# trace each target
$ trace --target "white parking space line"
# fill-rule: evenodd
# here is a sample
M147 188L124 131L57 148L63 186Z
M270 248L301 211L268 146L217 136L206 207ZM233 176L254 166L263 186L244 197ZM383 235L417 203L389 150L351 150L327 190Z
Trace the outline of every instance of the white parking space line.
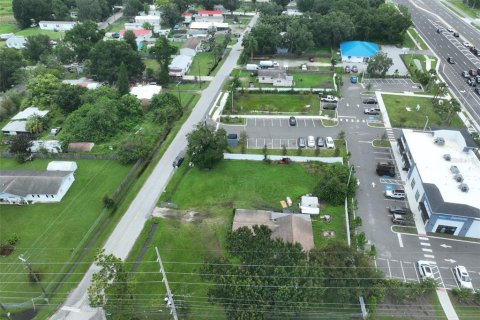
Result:
M403 277L403 281L406 282L406 279L404 269L402 263L402 261L400 261L400 265L402 272Z
M387 264L389 273L389 277L392 278L392 275L390 267L389 261L387 258L386 262L387 260Z
M314 119L312 119L313 128L314 127L316 127Z
M420 280L417 268L415 266L414 268L416 276L418 282L420 282Z
M279 120L279 126L282 127L282 123L281 119L277 119Z
M430 247L432 245L429 243L422 242L420 243L422 246L426 246Z
M433 255L425 254L424 255L425 258L429 258L434 259L435 257Z
M398 241L399 241L399 245L402 249L404 247L403 244L402 238L400 233L397 233Z
M422 251L427 252L432 252L432 249L424 248L422 248Z

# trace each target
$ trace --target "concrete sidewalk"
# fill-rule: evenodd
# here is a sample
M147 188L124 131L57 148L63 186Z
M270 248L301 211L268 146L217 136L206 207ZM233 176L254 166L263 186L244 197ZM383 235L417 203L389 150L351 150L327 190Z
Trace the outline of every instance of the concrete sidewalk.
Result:
M443 310L448 320L459 320L459 318L452 304L447 291L445 288L437 288L436 293Z

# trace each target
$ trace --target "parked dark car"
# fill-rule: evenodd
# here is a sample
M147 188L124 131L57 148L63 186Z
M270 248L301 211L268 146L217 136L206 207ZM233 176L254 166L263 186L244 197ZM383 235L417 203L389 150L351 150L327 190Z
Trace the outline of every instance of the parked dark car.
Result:
M181 151L174 160L172 164L174 168L178 168L182 163L184 159L185 155L185 151Z
M337 107L337 105L332 103L326 103L328 104L323 104L322 107L324 110L335 110Z
M321 137L317 137L317 147L323 147L325 146L324 141L325 140Z
M388 210L390 213L402 215L410 214L411 213L409 209L405 207L397 206L390 206Z
M392 221L394 224L403 225L407 224L407 220L406 220L405 216L396 214L393 214Z
M458 38L459 37L459 33L458 32L454 32L453 35L453 36Z
M376 171L376 173L380 176L386 176L395 177L396 173L395 172L395 165L390 161L379 161L381 162L377 162Z
M467 79L467 83L469 86L476 87L476 83L477 85L475 78L472 77L472 78Z
M120 39L120 33L119 32L116 32L112 33L112 38L118 39L119 37Z
M455 64L456 63L452 57L448 57L447 60L450 64Z
M289 125L292 126L296 126L297 122L295 117L291 116L289 119Z
M476 87L474 91L480 96L480 87L477 87L477 89Z
M470 69L469 71L469 75L472 76L477 76L477 71L474 69Z
M349 65L346 65L345 68L345 73L350 73L351 71L351 69Z
M363 104L378 104L378 102L375 98L371 97L369 98L367 98L363 100Z
M306 148L306 139L303 137L299 137L298 140L298 147L301 148Z

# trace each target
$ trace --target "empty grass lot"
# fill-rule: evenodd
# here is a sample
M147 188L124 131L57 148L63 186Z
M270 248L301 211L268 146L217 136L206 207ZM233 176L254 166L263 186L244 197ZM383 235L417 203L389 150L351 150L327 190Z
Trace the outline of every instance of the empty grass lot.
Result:
M303 73L294 73L293 76L296 88L333 88L333 74L325 74Z
M196 76L200 75L201 76L207 76L210 69L213 65L214 61L213 60L213 54L209 52L198 52L193 59L191 66L187 74L190 75Z
M480 8L472 8L468 6L461 0L449 0L445 1L442 1L448 5L446 6L453 7L454 11L459 13L460 15L460 11L455 9L457 8L460 9L463 13L467 14L469 18L479 18L480 16ZM465 16L462 13L461 16Z
M279 114L283 113L296 114L307 114L318 115L320 106L318 95L312 94L244 94L236 93L234 99L234 114ZM223 113L231 113L231 108L225 108ZM309 108L305 107L309 104Z
M49 30L43 30L38 27L33 27L35 28L27 28L20 31L16 32L16 35L25 36L25 37L42 34L47 35L52 39L59 39L64 37L65 33L63 32L57 32Z
M426 116L429 118L428 127L444 127L463 128L464 126L457 114L452 115L452 120L450 125L444 122L434 109L431 98L417 97L390 95L383 94L382 97L384 101L392 127L397 128L402 128L423 129L426 121ZM421 106L420 110L418 112L416 109L417 104ZM412 111L407 111L407 106Z
M102 211L103 204L102 199L104 195L112 195L131 167L121 165L114 161L100 160L75 160L79 166L75 176L75 181L60 203L48 204L35 204L22 206L10 205L2 205L0 219L0 234L2 242L16 232L20 238L16 250L9 257L2 257L2 271L0 275L0 291L20 291L25 293L21 295L11 294L8 303L21 302L40 295L40 288L29 283L27 274L22 264L19 263L18 254L24 254L28 257L33 269L41 273L41 281L45 287L61 269ZM50 160L38 159L19 166L14 160L2 158L0 162L0 169L5 170L31 169L40 170L45 170Z

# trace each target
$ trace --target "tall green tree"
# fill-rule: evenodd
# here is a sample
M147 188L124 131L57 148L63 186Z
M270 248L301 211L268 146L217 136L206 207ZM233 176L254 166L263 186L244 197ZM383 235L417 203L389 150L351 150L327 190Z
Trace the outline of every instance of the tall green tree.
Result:
M30 148L32 145L31 139L32 141L32 139L30 135L26 135L21 134L23 135L16 135L12 138L9 149L10 152L15 155L15 159L20 163L23 163L30 153Z
M36 134L37 134L41 133L44 129L44 122L43 118L37 115L33 115L27 119L26 128L26 129L29 133Z
M80 107L82 103L81 96L86 93L88 89L84 87L75 85L65 84L61 84L58 90L58 93L56 99L56 103L64 114L68 114L76 110Z
M93 48L90 53L91 69L100 81L107 81L110 83L116 82L119 69L122 63L127 67L128 77L134 77L139 76L144 72L145 67L138 52L135 52L129 45L124 42L118 41L99 41Z
M177 49L171 45L168 40L165 36L160 36L156 41L154 46L150 50L151 53L155 55L156 60L159 62L160 66L159 81L161 84L165 84L169 82L170 78L169 77L169 70L168 68L171 62L171 56L176 53Z
M120 66L118 71L117 84L117 88L120 94L124 95L129 93L128 74L127 69L124 63L122 62Z
M37 63L42 55L52 53L52 48L50 45L50 38L46 35L39 34L27 37L27 41L25 45L24 54L25 57L35 63Z
M308 49L313 47L314 43L313 41L313 37L312 33L308 29L308 25L304 24L299 20L293 20L287 27L286 35L284 37L285 40L290 53L300 54Z
M136 16L144 8L142 3L138 0L126 0L125 3L123 12L124 16L129 17Z
M34 23L37 23L41 20L51 19L52 9L51 4L51 0L12 0L12 9L14 17L21 29L29 27Z
M188 143L187 152L191 162L196 166L202 169L210 169L223 159L223 153L227 146L227 140L226 131L222 128L215 130L214 126L202 122L196 125L196 129L189 133L187 136Z
M129 30L125 31L123 38L126 43L130 45L133 50L136 51L138 50L136 39L136 37L133 31L132 30Z
M373 57L369 59L367 67L367 73L374 76L379 76L384 77L389 68L393 65L393 63L392 59L388 57L386 53L382 52L379 52Z
M40 75L30 80L27 84L27 98L24 103L28 106L32 105L37 107L41 109L49 109L56 105L55 104L57 96L61 83L58 78L51 74L47 73L47 74Z
M105 0L76 0L76 5L78 9L78 20L83 21L92 20L98 22L102 21L105 18L112 14L112 10L107 1Z
M174 121L178 120L182 116L183 112L179 99L174 95L170 93L161 93L153 96L150 102L149 108L153 111L155 118L157 121L163 124L172 125Z
M346 196L353 197L357 189L356 179L353 173L350 176L350 168L341 164L331 164L327 165L319 165L317 174L319 177L318 182L314 190L314 194L318 196L319 198L332 204L339 205L343 204Z
M258 43L256 39L253 35L248 34L247 36L243 38L242 44L244 48L244 52L248 52L250 56L250 59L253 60L253 56L256 50L258 50Z
M14 74L21 68L25 65L21 51L11 48L2 48L0 51L0 91L5 91L11 87L15 83L15 79Z
M233 11L237 10L238 9L240 5L240 1L238 0L223 0L222 3L223 7L230 11L232 17L233 15Z
M86 59L90 51L95 44L102 40L105 34L104 30L99 30L96 23L92 21L85 21L81 24L77 24L70 30L66 31L64 40L73 50L76 56L76 61L82 61Z
M181 13L178 7L178 6L173 3L168 4L161 7L162 13L162 20L167 26L171 27L175 26L181 19Z
M274 0L275 3L283 7L284 9L290 2L290 0Z
M133 137L129 137L125 139L119 144L119 148L117 152L118 160L123 164L129 164L134 163L138 160L144 158L148 155L150 148L151 150L151 145L149 145L143 137L135 136Z

